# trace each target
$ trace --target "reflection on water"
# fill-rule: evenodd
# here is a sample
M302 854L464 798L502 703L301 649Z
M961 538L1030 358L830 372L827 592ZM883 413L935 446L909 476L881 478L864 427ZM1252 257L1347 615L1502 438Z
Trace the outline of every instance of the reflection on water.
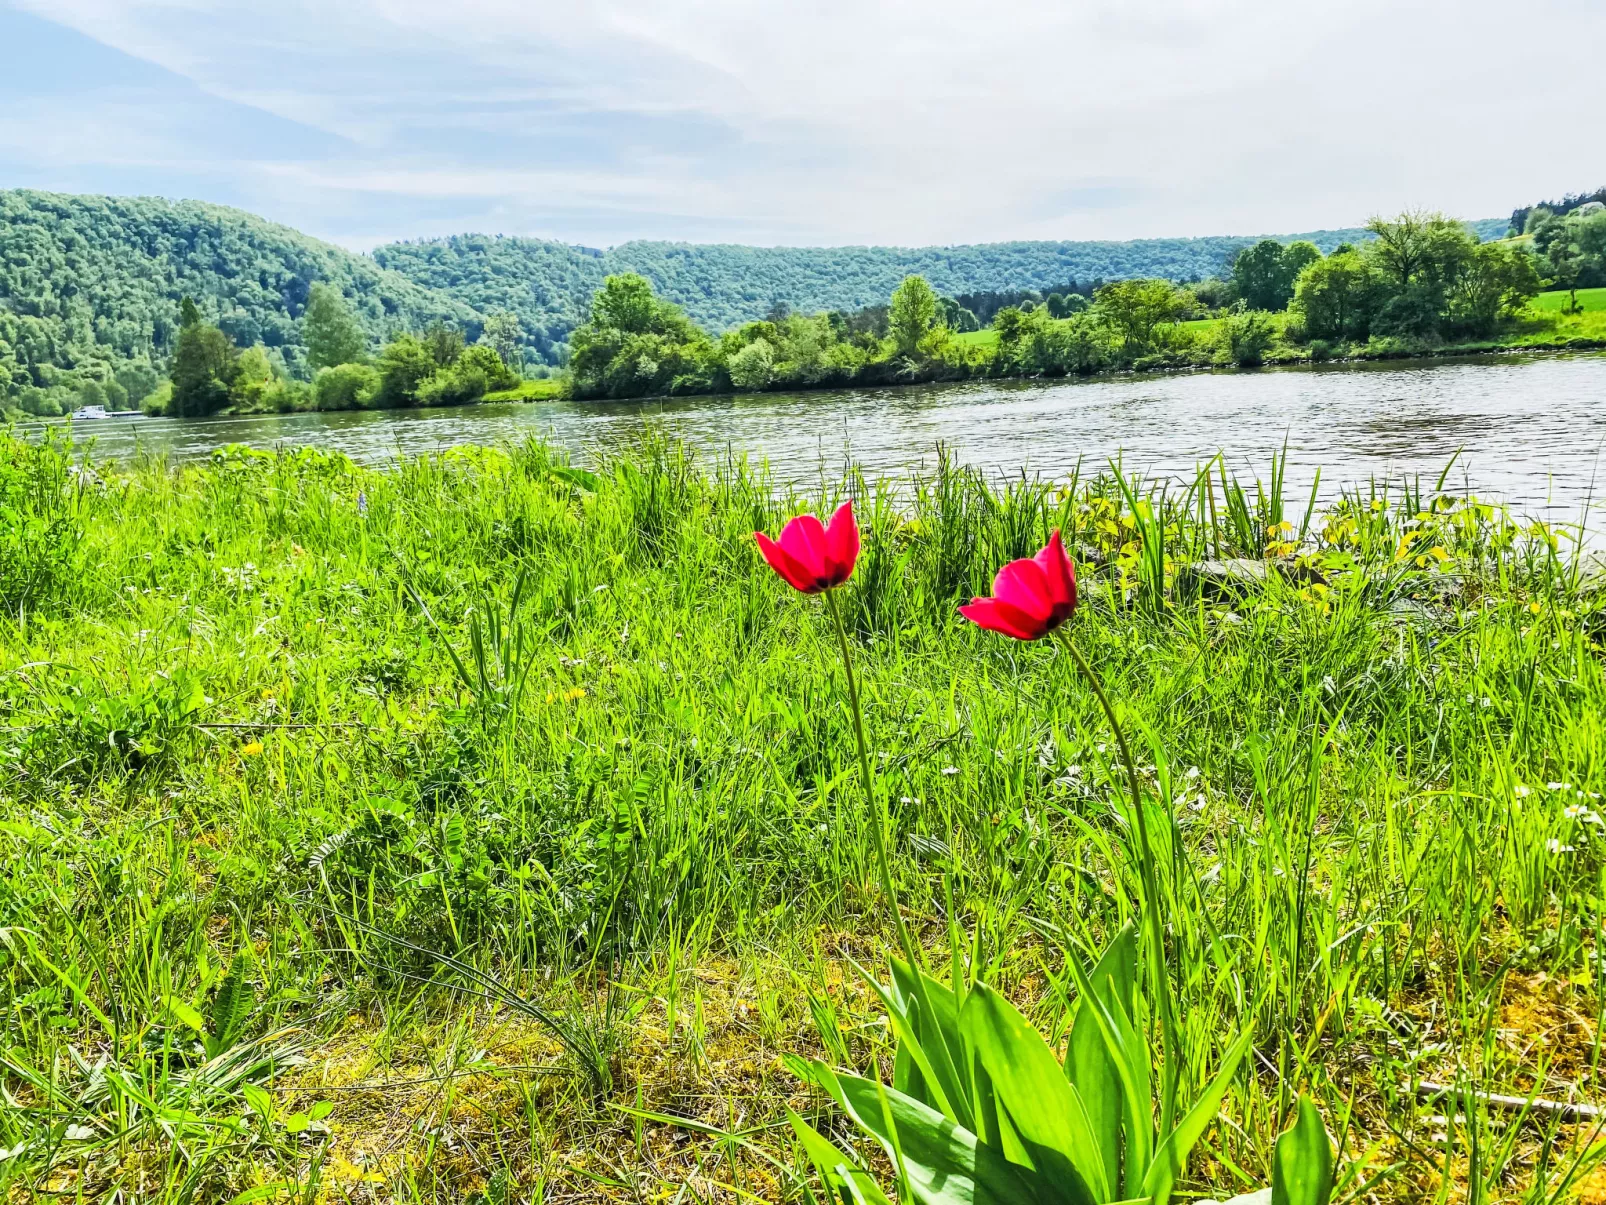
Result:
M262 447L313 445L335 448L369 464L465 443L497 443L539 434L573 449L582 460L628 441L651 419L704 450L745 452L768 459L777 480L807 488L838 472L849 455L872 475L898 475L931 461L939 441L951 445L962 459L992 473L1066 476L1079 461L1092 468L1119 454L1128 469L1155 475L1191 475L1199 461L1223 449L1235 471L1265 475L1271 454L1288 441L1291 486L1308 489L1313 471L1322 468L1324 494L1338 484L1406 473L1435 478L1457 453L1453 480L1532 512L1576 520L1594 479L1606 433L1606 355L1579 355L1360 365L1080 381L991 383L623 403L535 403L450 410L261 416L199 420L138 419L79 424L78 436L94 434L97 457L127 458L139 450L183 461L233 442Z

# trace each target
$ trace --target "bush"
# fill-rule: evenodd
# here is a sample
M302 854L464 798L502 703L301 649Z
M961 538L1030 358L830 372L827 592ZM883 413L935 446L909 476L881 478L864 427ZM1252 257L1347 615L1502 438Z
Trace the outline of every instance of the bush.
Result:
M422 382L416 389L416 400L422 406L444 406L468 404L481 400L487 393L510 388L518 383L516 375L509 370L494 349L484 345L475 345L464 350L451 367L438 372Z
M737 351L728 361L728 370L733 386L740 390L760 390L769 385L774 377L774 350L767 340L759 338Z
M374 401L382 384L379 372L368 365L350 363L320 370L313 384L313 393L317 410L349 410L369 407Z
M1270 314L1260 311L1249 311L1231 315L1222 320L1216 336L1217 358L1241 367L1259 366L1264 363L1266 353L1277 340L1276 326Z

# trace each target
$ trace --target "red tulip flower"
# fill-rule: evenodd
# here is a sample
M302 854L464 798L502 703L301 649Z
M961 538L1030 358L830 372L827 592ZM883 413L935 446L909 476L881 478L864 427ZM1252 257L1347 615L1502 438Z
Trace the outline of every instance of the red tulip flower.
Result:
M959 608L960 612L979 626L1021 640L1036 640L1055 630L1071 616L1077 605L1077 597L1074 567L1063 548L1059 531L1055 529L1048 544L1033 558L1013 561L1001 568L994 579L994 597L974 598L971 604Z
M844 584L852 574L860 546L859 533L849 501L837 510L826 527L814 515L800 515L786 524L778 541L772 541L763 533L754 533L762 554L774 571L793 588L806 594L818 594Z

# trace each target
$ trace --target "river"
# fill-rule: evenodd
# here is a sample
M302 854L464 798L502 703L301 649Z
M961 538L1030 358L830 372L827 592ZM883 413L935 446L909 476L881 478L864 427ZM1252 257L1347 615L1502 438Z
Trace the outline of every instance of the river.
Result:
M893 389L779 393L666 401L492 405L455 409L227 417L203 420L113 419L77 424L77 438L93 437L95 457L125 459L143 451L183 462L235 443L264 448L310 445L336 449L371 465L454 445L514 441L536 434L571 448L582 462L631 439L652 421L707 451L735 450L768 459L776 479L805 487L838 473L849 456L873 475L900 475L931 462L940 441L986 472L1064 477L1079 461L1093 469L1120 455L1129 471L1190 477L1199 462L1222 450L1234 472L1266 476L1273 453L1288 443L1290 488L1306 491L1320 466L1324 495L1340 484L1415 474L1432 481L1456 457L1450 483L1553 521L1577 522L1593 488L1606 440L1606 354L1581 354L1379 363L1045 382L990 382Z

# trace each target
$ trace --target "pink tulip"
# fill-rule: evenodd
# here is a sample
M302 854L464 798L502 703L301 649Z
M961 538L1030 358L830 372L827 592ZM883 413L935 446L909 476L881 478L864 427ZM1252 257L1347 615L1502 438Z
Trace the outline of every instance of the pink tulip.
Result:
M839 507L826 527L814 515L800 515L786 524L778 541L772 541L763 533L754 533L762 554L774 571L792 587L806 594L816 594L836 588L846 582L853 572L860 545L859 532L849 502Z
M1068 619L1076 608L1077 598L1074 566L1064 551L1059 531L1055 529L1048 544L1034 558L1012 561L999 570L994 581L994 597L974 598L970 605L959 607L960 613L981 627L1021 640L1036 640L1053 631Z

